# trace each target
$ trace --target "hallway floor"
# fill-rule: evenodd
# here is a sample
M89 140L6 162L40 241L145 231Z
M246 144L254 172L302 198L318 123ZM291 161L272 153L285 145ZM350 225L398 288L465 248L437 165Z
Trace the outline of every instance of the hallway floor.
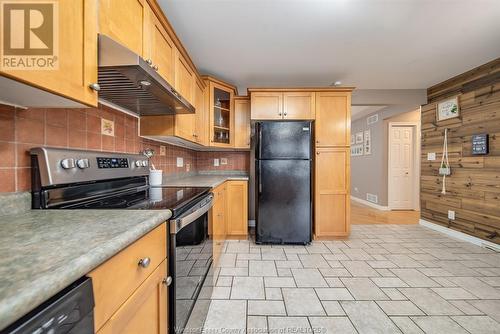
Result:
M418 225L353 225L350 240L342 241L314 242L308 246L279 246L257 245L252 241L226 241L219 268L214 269L214 284L208 279L200 294L199 307L210 308L203 328L210 333L256 333L407 333L500 333L500 254L456 240ZM196 326L196 319L192 319L191 328Z
M420 216L420 212L418 211L405 210L385 211L378 210L351 200L351 224L418 224Z

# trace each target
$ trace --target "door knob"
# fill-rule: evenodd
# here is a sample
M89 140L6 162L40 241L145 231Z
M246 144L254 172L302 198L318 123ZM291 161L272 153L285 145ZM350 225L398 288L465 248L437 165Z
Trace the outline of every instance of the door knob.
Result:
M89 85L89 88L93 90L98 92L99 90L100 92L100 85L97 83L93 83Z

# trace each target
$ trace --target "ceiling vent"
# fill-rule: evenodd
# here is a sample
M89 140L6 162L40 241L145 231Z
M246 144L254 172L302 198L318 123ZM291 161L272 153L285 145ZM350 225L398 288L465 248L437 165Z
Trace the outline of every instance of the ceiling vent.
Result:
M379 116L378 118L378 114L374 114L374 115L367 117L367 125L370 125L375 123L378 122Z

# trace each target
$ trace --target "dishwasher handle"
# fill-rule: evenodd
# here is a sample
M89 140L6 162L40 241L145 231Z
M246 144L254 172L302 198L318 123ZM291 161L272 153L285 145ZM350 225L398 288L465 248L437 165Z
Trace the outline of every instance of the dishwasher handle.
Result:
M179 217L169 221L170 225L170 233L175 234L179 232L183 228L193 222L211 209L213 205L214 200L213 199L214 195L211 193L201 200L201 201L188 211Z

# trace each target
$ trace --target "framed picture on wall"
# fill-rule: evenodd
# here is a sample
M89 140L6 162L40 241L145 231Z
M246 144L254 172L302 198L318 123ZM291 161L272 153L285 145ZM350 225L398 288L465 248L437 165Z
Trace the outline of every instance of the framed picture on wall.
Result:
M364 154L367 155L371 154L371 132L369 129L364 131Z
M455 97L448 99L438 103L437 106L437 121L441 121L457 117L460 115L458 96L455 96Z
M358 132L357 134L356 132L355 139L355 143L358 144L362 144L363 142L363 132Z

